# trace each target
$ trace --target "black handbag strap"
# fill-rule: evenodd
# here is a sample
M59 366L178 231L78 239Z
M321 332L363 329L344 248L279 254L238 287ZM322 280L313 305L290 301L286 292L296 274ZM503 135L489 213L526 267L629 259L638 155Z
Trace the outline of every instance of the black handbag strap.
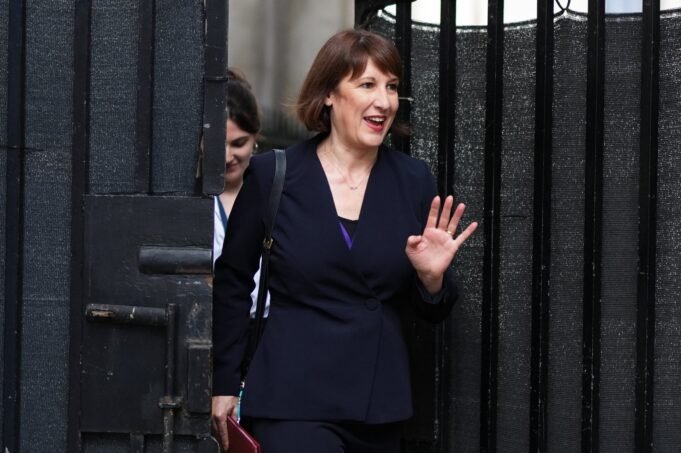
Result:
M275 169L268 207L264 220L265 226L265 237L263 241L262 261L261 265L256 307L255 320L254 341L252 352L254 353L263 331L264 325L264 313L268 289L267 285L268 277L269 259L273 242L272 234L279 203L283 189L286 170L286 155L284 150L279 149L275 149Z

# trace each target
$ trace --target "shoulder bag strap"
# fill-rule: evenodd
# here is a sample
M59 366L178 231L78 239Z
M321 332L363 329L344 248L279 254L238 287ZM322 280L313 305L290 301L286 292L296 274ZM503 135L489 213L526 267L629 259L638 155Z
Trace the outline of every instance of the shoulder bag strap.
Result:
M254 346L252 350L254 352L261 337L264 325L263 319L268 289L268 271L269 259L273 242L272 233L281 195L283 190L285 173L286 173L286 158L285 151L280 149L275 149L275 171L269 201L268 209L264 220L265 224L265 237L263 241L262 262L260 272L259 286L258 290L255 317Z
M226 230L228 219L226 212L222 203L218 194L215 198L217 202L220 216L222 222L223 230L227 231Z

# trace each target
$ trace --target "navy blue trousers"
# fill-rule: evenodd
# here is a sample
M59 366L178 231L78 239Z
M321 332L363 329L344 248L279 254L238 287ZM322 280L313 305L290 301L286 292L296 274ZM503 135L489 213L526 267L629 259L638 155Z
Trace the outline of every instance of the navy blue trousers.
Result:
M314 421L300 421L261 419L250 419L251 428L254 435L261 445L264 453L399 453L402 423L378 424L344 423L337 423Z

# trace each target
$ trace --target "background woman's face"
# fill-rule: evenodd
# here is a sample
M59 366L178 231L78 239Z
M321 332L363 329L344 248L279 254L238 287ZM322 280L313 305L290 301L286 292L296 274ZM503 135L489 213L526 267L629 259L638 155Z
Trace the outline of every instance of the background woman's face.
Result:
M226 126L225 163L226 161L225 174L225 186L241 185L244 173L249 164L252 153L253 153L256 141L256 135L243 131L233 120L228 120Z

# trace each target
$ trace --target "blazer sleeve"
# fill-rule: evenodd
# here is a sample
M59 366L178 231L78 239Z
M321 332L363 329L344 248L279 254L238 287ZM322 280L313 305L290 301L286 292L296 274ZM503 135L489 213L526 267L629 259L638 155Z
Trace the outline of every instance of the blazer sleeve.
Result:
M424 286L415 274L411 295L412 304L420 317L432 322L439 322L445 319L449 314L454 304L458 298L458 292L454 272L451 266L445 272L442 289L437 293L432 295L428 293ZM422 194L420 202L421 215L423 220L422 225L426 225L428 215L433 198L437 195L436 182L426 163L420 160L423 169L421 182Z
M263 186L263 173L267 172L268 165L263 165L264 159L259 159L254 156L244 176L244 183L235 201L230 217L221 255L216 261L213 285L213 395L238 395L241 378L241 367L248 341L249 314L252 303L250 295L255 285L253 276L258 269L264 235L263 208L266 204L264 195L268 189Z

